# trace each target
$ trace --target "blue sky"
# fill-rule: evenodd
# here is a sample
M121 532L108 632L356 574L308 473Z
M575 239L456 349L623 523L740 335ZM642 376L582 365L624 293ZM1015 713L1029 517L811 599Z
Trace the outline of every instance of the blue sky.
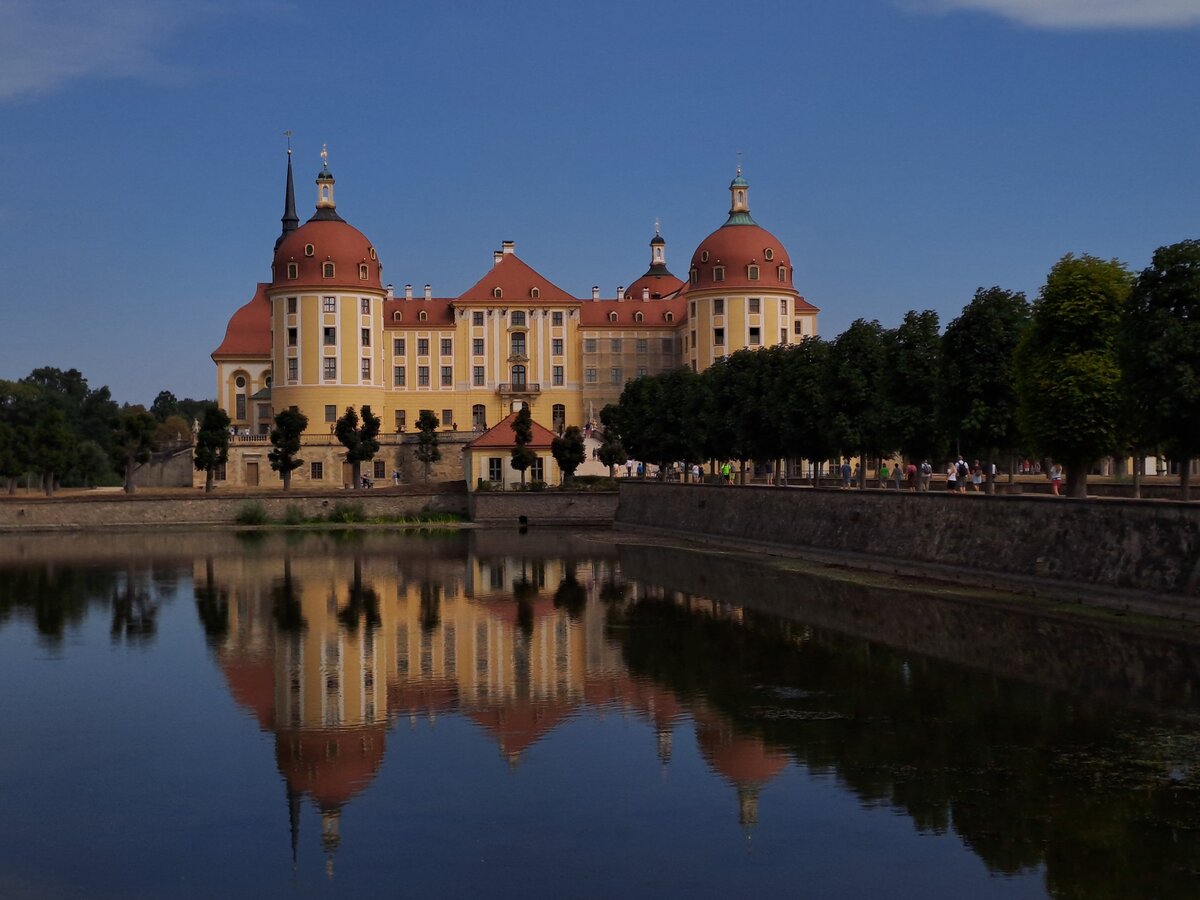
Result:
M483 276L501 240L516 240L518 254L556 284L583 298L596 283L608 297L645 271L655 218L661 219L669 267L683 274L696 243L725 220L730 179L741 151L754 217L789 249L799 290L821 309L820 332L831 338L860 316L894 327L908 309L936 309L947 324L980 286L998 285L1035 295L1052 263L1066 252L1087 252L1143 268L1155 247L1200 234L1200 0L778 0L774 2L366 2L320 3L298 0L0 0L0 255L5 276L0 284L0 378L17 378L39 365L80 368L93 386L109 384L118 400L148 403L161 388L195 398L215 395L214 350L230 315L267 278L282 207L286 128L292 130L300 218L312 213L321 144L328 144L340 213L377 245L387 281L454 296Z

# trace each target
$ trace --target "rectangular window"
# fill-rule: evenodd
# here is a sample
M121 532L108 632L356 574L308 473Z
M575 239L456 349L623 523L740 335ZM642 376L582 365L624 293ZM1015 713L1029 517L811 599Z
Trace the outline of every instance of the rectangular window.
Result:
M371 360L368 358L364 358L360 360L361 366L361 378L365 380L370 380L371 376Z
M760 298L749 298L748 302L749 308L748 310L750 314L759 314L761 310L761 302Z
M323 361L323 377L327 380L334 380L337 376L337 369L336 358L325 358Z
M298 345L298 329L294 327L289 327L287 330L287 346L294 347Z
M587 338L584 342L584 352L593 353L597 352L597 339L593 338Z
M648 371L646 367L638 367L636 373L639 378L647 375Z
M393 339L393 356L404 356L406 352L406 344L405 339L401 338Z
M553 368L552 373L553 385L558 386L562 386L564 383L564 367L555 365Z
M648 352L648 340L644 338L638 338L636 341L636 352L640 354L644 354Z
M294 358L290 358L288 361L288 371L287 376L290 381L296 381L298 378L298 360Z
M483 386L485 383L485 370L484 366L473 366L473 384L476 386Z
M552 321L552 326L562 326L564 322L564 316L562 311L555 311L551 313Z
M429 339L425 338L419 338L417 344L417 352L418 356L429 356Z
M297 314L298 300L296 297L287 297L287 313L291 315Z
M544 460L539 456L532 461L530 468L530 479L533 481L544 481Z
M484 343L484 339L480 338L475 338L472 342L472 351L474 356L481 356L485 354Z
M441 386L446 387L452 386L453 382L453 366L441 366Z
M563 356L564 343L563 339L557 338L552 339L552 355L557 356Z
M442 338L440 343L441 353L442 356L449 356L453 354L453 343L451 338Z
M330 404L324 406L324 417L326 422L331 423L336 421L337 416L336 409L337 411L336 405Z
M395 426L397 432L403 432L406 426L406 411L402 409L394 410Z
M718 298L713 301L713 315L720 315L724 314L724 298Z
M797 335L803 335L802 320L796 319L793 324L793 333Z
M393 382L395 387L404 387L406 382L406 369L402 366L395 366L393 370Z
M336 327L324 327L323 332L323 342L325 346L332 346L336 345Z
M780 344L788 344L788 336L786 328L780 328Z
M749 330L749 344L752 346L761 345L761 333L759 327L751 327Z
M336 298L331 296L323 297L323 305L322 307L324 312L331 313L336 312Z
M747 272L748 280L756 281L759 280L759 272L760 274L759 266L755 265L749 265L747 268Z
M310 478L314 480L323 480L323 462L310 462Z
M501 457L490 457L488 460L488 480L498 482L503 480L503 461Z
M454 414L452 409L446 408L442 410L441 425L446 428L453 428L455 424L454 421Z
M373 477L376 479L384 479L386 476L386 464L384 460L376 459L373 462Z
M597 383L598 379L597 369L593 367L585 369L585 382L591 384Z
M723 282L725 279L725 268L722 266L713 266L713 282Z
M610 370L610 380L611 384L618 385L623 382L622 371L620 367L612 367Z
M514 326L526 326L526 313L523 311L513 311L511 314L511 324Z
M611 339L611 352L616 353L620 353L622 350L622 340L619 338Z
M298 264L294 263L287 263L287 278L293 280L298 277Z
M674 338L662 338L662 353L674 353ZM693 340L694 338L694 331L693 333Z
M371 311L370 308L370 302L369 298L360 298L360 310L361 314L365 315L369 315Z
M371 331L368 327L361 329L361 346L366 347L371 345Z
M786 298L781 298L780 303L780 310L781 316L787 317L788 313L788 302Z
M697 345L697 333L694 329L690 334L691 340L691 345L694 349Z
M236 395L236 409L235 418L238 420L244 420L246 417L246 395L241 393Z
M695 318L696 314L696 302L691 300L690 305L690 309L689 313L692 318Z
M484 326L484 313L481 311L476 311L472 313L472 324L475 326Z
M714 344L718 346L724 346L725 340L725 332L724 328L714 328Z
M429 377L430 379L429 366L418 366L418 385L421 387L426 387L430 385Z

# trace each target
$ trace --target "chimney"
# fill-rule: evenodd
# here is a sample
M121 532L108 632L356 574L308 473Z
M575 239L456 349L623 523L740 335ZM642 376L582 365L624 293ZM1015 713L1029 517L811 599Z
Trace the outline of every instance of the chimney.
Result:
M430 284L426 284L424 287L424 300L432 300L432 289Z
M625 300L625 290L624 286L617 286L617 300Z
M413 288L412 284L405 284L405 300L413 300Z
M503 255L502 251L496 250L498 251L494 251L494 265L498 265L502 261Z
M394 287L392 283L386 284L386 296L388 300L394 299Z
M600 299L600 290L599 286L592 286L592 300L596 301Z
M510 240L508 241L502 241L502 253L505 255L512 255L515 251L515 242Z
M642 295L641 299L644 301L649 300L650 296L650 291L648 287L643 287L642 291Z

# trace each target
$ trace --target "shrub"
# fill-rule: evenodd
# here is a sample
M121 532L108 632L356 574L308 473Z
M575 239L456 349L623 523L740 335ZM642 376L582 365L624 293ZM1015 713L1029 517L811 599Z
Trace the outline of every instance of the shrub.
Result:
M366 520L362 505L358 503L338 502L333 507L328 516L329 522L344 523L360 523Z
M302 509L300 506L293 504L286 507L283 520L284 524L289 525L300 525L305 523L306 518Z
M261 502L257 501L252 501L242 505L235 517L236 523L240 525L262 525L268 523L268 517L265 505Z

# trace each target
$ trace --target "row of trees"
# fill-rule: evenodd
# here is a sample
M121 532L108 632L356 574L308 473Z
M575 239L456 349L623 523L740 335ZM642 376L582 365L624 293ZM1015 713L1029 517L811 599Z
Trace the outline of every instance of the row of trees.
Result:
M92 486L124 483L127 491L133 491L133 470L149 458L153 450L172 442L187 442L192 436L192 421L213 405L212 401L178 400L168 391L161 392L149 410L139 405L118 405L107 386L93 389L79 370L40 367L18 381L0 381L0 479L6 481L10 494L22 478L34 476L48 495L60 486Z
M734 460L764 462L796 457L816 461L848 456L877 459L899 454L907 459L940 461L952 453L1008 462L1018 456L1050 457L1066 467L1069 495L1084 496L1088 470L1102 457L1159 452L1178 463L1185 500L1191 459L1200 452L1200 241L1186 241L1156 250L1151 265L1135 277L1118 261L1069 255L1056 262L1033 305L1022 294L995 287L981 290L942 333L935 311L909 312L895 330L859 318L835 339L807 338L794 345L734 353L699 374L683 369L629 382L618 403L601 412L606 439L599 458L612 467L628 455L664 466L674 461Z

